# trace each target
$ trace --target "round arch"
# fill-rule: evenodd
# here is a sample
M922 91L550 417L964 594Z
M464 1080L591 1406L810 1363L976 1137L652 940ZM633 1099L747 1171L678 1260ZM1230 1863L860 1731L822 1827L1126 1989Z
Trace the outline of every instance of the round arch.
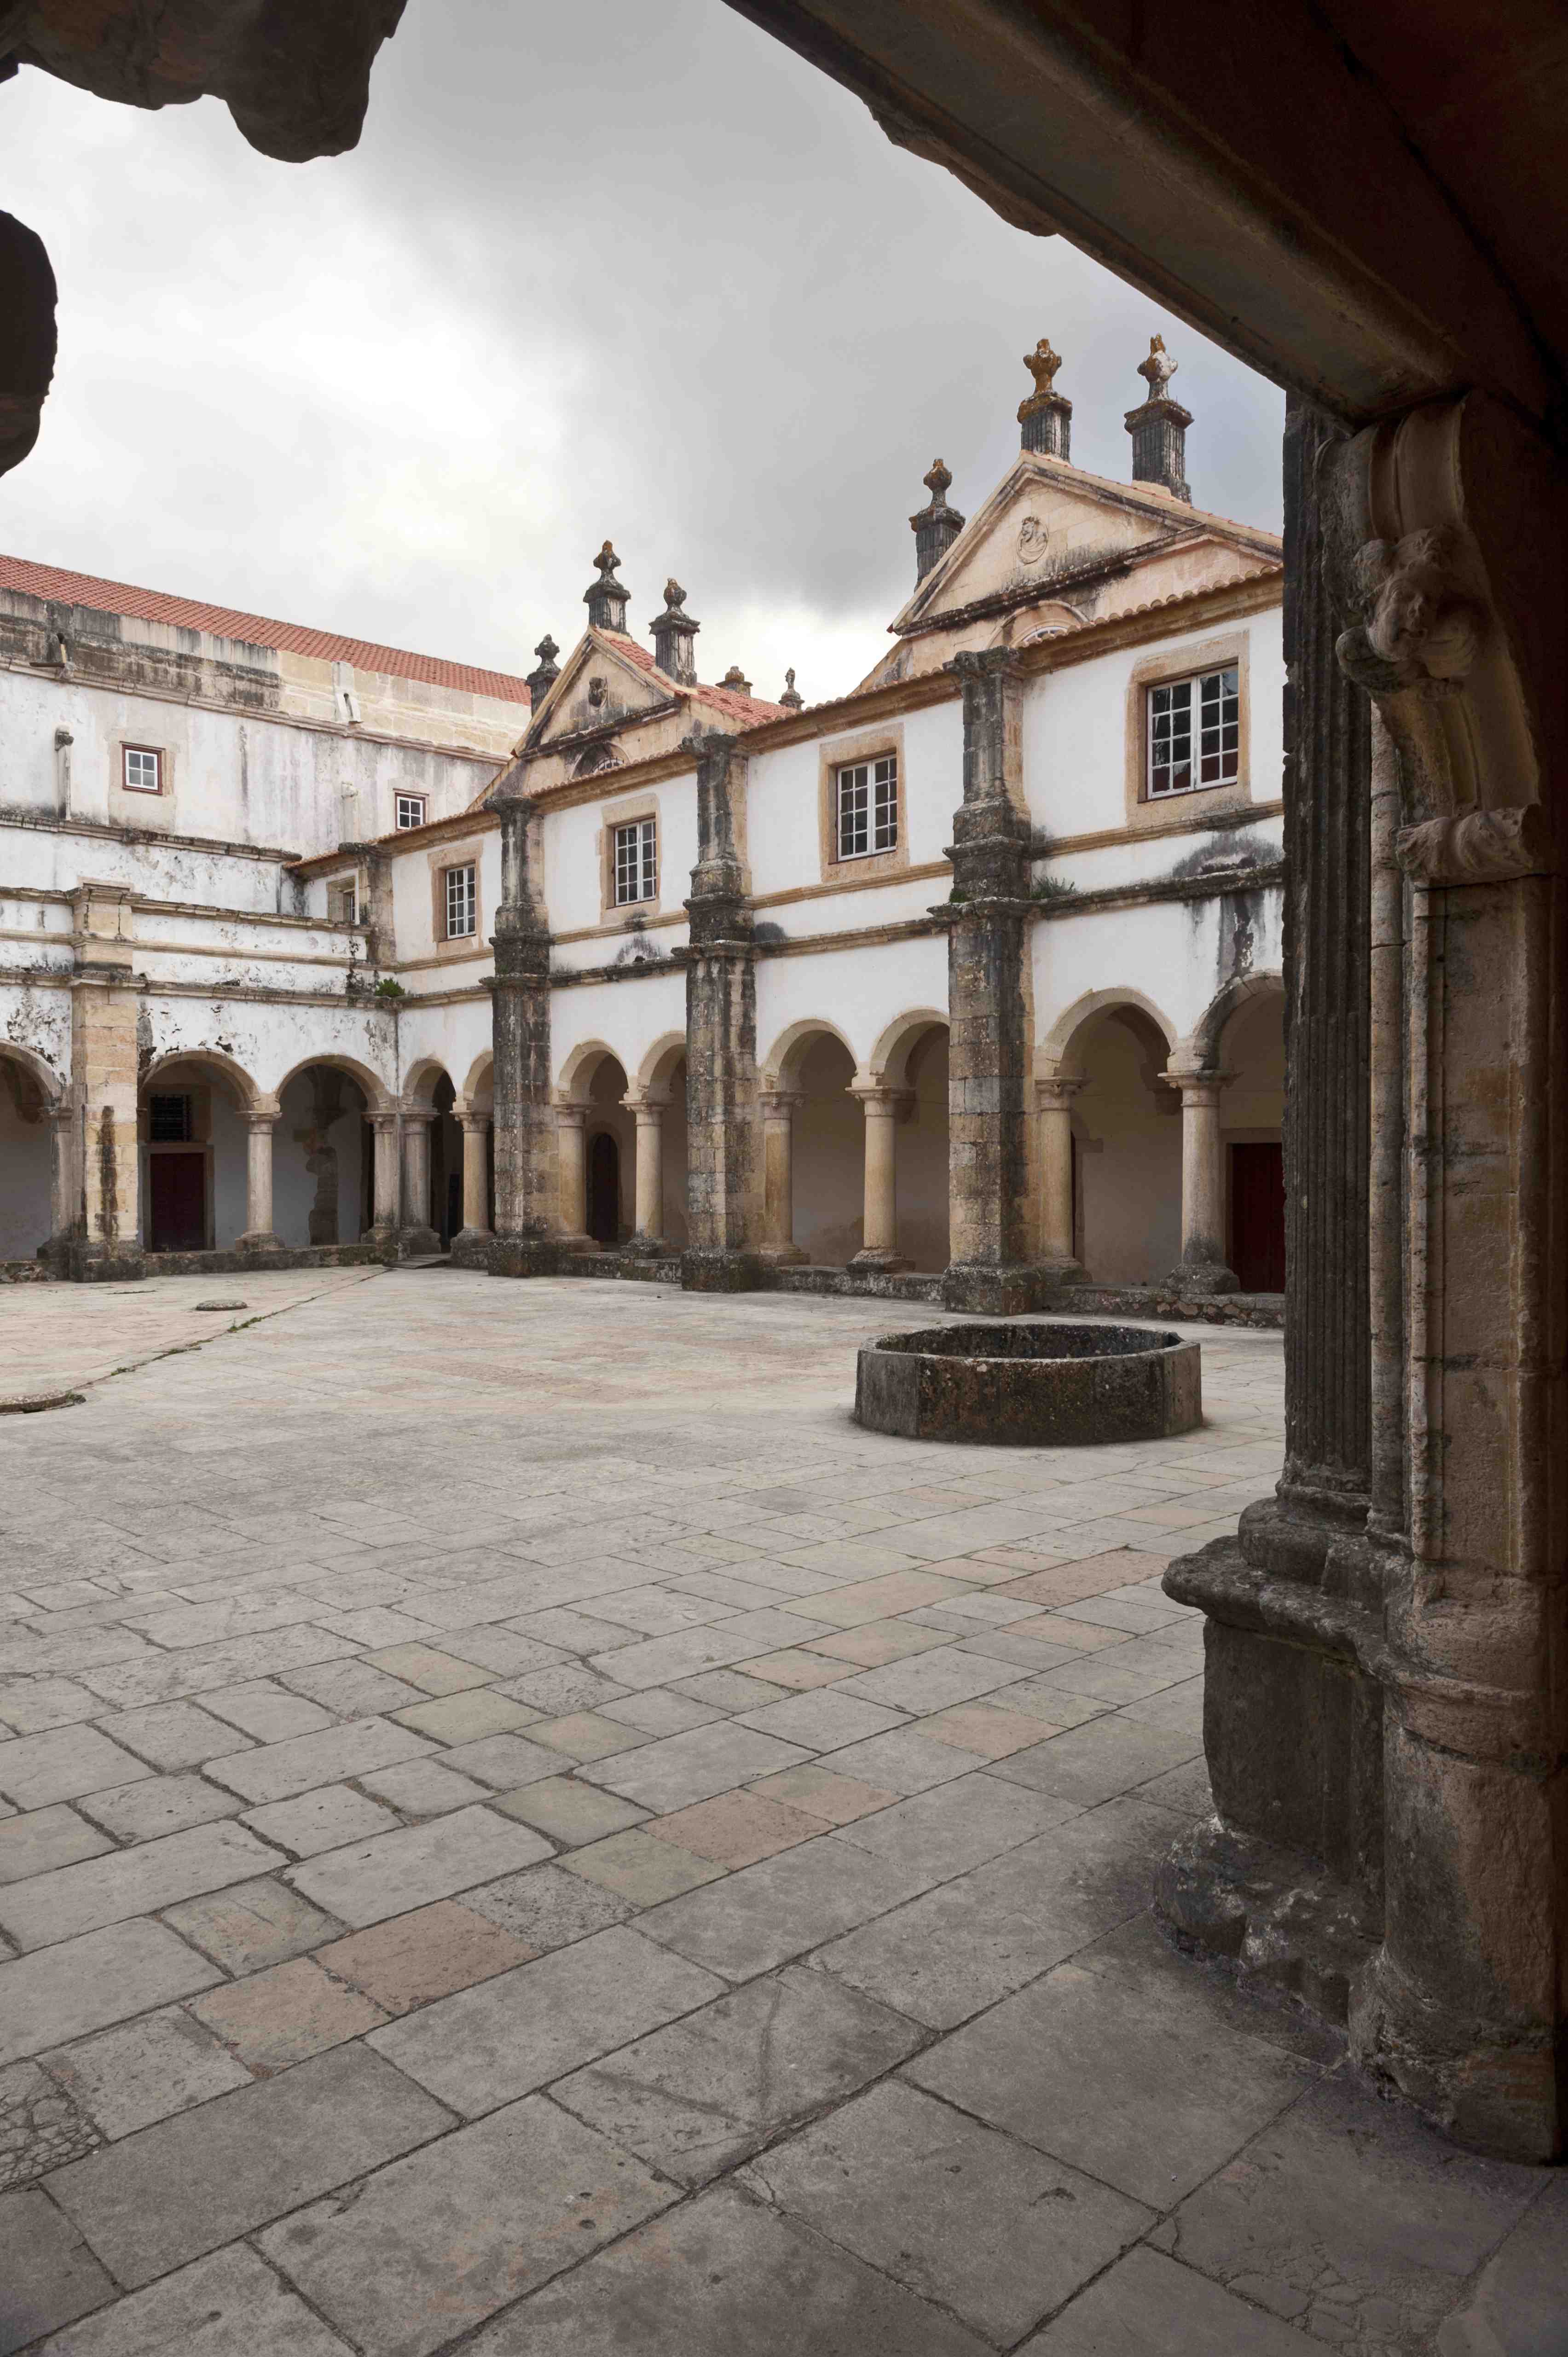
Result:
M763 1085L770 1090L793 1086L801 1061L815 1039L825 1037L836 1041L850 1058L851 1063L858 1068L853 1049L840 1028L822 1017L807 1017L791 1024L779 1036L760 1071Z
M343 1072L355 1081L365 1097L367 1112L372 1114L392 1113L396 1106L381 1081L365 1065L354 1058L339 1053L317 1053L305 1056L294 1064L279 1081L274 1092L278 1101L292 1082L314 1067L322 1066Z
M174 1049L156 1058L139 1082L139 1091L144 1093L154 1089L160 1075L176 1067L194 1067L217 1073L230 1084L242 1112L262 1108L264 1093L239 1063L221 1050L209 1048Z
M462 1097L467 1105L478 1110L488 1110L493 1098L494 1071L493 1051L487 1049L472 1062L463 1085Z
M591 1039L578 1044L570 1050L562 1065L555 1092L558 1103L585 1104L589 1103L594 1075L606 1059L614 1061L625 1073L626 1064L618 1051L601 1039Z
M46 1060L35 1052L9 1040L0 1039L0 1060L15 1064L37 1083L49 1109L57 1108L64 1096L65 1083Z
M435 1091L444 1078L451 1084L451 1076L446 1065L438 1057L424 1057L415 1060L405 1076L401 1092L402 1102L407 1106L427 1113L433 1110Z
M1115 986L1084 994L1061 1014L1035 1055L1035 1077L1045 1080L1072 1073L1072 1053L1079 1032L1095 1017L1126 1008L1139 1012L1155 1027L1163 1040L1167 1055L1175 1049L1178 1036L1176 1028L1158 1006L1142 992L1128 986Z
M1266 997L1284 997L1284 979L1279 969L1233 978L1218 992L1186 1040L1180 1043L1180 1060L1197 1071L1208 1071L1221 1064L1224 1038L1236 1017L1246 1006Z
M635 1084L639 1094L654 1099L668 1098L673 1073L688 1051L687 1035L683 1030L665 1033L649 1049L638 1067Z
M901 1088L907 1083L909 1057L924 1037L933 1028L950 1029L950 1018L946 1010L928 1009L912 1010L901 1015L886 1027L870 1055L867 1070L870 1078L877 1083Z

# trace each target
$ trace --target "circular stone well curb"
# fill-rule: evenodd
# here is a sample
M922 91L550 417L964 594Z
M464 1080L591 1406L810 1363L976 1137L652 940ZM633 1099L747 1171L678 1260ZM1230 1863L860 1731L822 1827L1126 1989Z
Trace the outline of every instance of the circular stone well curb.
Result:
M85 1394L70 1389L49 1392L0 1395L0 1415L20 1414L28 1415L84 1403Z
M957 1324L886 1336L859 1350L854 1419L869 1428L910 1438L996 1445L1076 1446L1162 1437L1190 1429L1201 1422L1200 1345L1170 1332L1126 1326L1002 1322Z

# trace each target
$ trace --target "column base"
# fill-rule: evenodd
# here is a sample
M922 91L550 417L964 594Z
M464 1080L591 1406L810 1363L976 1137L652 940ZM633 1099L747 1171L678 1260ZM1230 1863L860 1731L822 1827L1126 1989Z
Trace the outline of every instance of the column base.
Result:
M274 1232L244 1232L236 1238L234 1249L241 1252L261 1255L279 1252L283 1249L282 1241Z
M144 1248L136 1243L91 1241L72 1237L67 1248L61 1273L70 1281L80 1283L134 1281L144 1279L147 1274Z
M1184 1833L1155 1874L1155 1913L1168 1934L1184 1951L1232 1964L1243 1983L1261 1984L1298 2001L1334 2027L1346 2030L1365 2011L1379 1950L1355 1894L1313 1860L1210 1820Z
M889 1248L864 1248L852 1256L847 1265L853 1270L895 1274L909 1273L915 1265L912 1260Z
M1087 1286L1094 1282L1084 1266L1076 1257L1044 1257L1037 1265L1041 1274L1052 1286L1067 1287L1076 1286Z
M455 1266L483 1269L488 1266L489 1252L495 1242L493 1232L488 1229L464 1228L454 1236L450 1247L450 1257Z
M560 1238L548 1235L519 1236L492 1235L476 1251L473 1262L465 1258L465 1265L480 1265L492 1276L520 1279L556 1276L564 1273L578 1256Z
M681 1258L681 1282L682 1289L700 1292L730 1293L765 1289L766 1282L765 1266L760 1254L754 1249L728 1252L684 1252Z
M387 1255L392 1262L400 1263L413 1259L438 1256L442 1250L439 1236L435 1230L424 1224L393 1230L386 1239Z
M767 1267L793 1266L809 1265L809 1256L804 1249L791 1243L787 1244L765 1244L758 1249L757 1257Z
M942 1274L941 1303L947 1309L993 1317L1013 1317L1037 1311L1046 1306L1053 1286L1045 1269L1031 1264L953 1264Z
M639 1260L655 1260L675 1257L673 1250L666 1239L637 1232L619 1249L623 1256Z
M1199 1261L1191 1263L1179 1263L1165 1281L1174 1289L1198 1297L1240 1291L1240 1280L1234 1273L1219 1262Z

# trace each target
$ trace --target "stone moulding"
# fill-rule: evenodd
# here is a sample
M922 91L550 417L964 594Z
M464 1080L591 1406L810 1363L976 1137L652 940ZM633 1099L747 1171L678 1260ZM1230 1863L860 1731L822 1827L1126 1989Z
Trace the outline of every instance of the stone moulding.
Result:
M1090 1444L1164 1437L1190 1429L1201 1421L1200 1346L1169 1332L1116 1326L1004 1324L993 1326L954 1325L884 1337L858 1352L855 1420L867 1427L908 1438L1036 1447Z

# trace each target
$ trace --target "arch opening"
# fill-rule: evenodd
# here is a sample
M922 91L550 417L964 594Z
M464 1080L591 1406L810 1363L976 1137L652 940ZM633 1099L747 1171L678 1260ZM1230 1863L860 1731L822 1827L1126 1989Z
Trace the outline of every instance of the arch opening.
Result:
M373 1140L365 1090L347 1069L321 1061L298 1068L280 1092L280 1115L274 1132L274 1232L287 1246L328 1246L357 1242L372 1223Z
M164 1055L149 1067L139 1090L139 1151L141 1162L142 1240L149 1254L231 1248L246 1230L248 1216L248 1133L244 1116L257 1103L258 1092L249 1075L228 1057L213 1052L194 1050Z
M1074 1254L1096 1282L1111 1285L1145 1284L1164 1276L1179 1262L1181 1248L1182 1139L1180 1094L1165 1078L1169 1042L1165 1032L1140 1003L1123 1001L1101 1007L1082 1020L1067 1042L1063 1057L1082 1078L1072 1106Z
M35 1063L0 1044L0 1261L33 1259L50 1240L53 1230L56 1145L53 1118L59 1090Z
M793 1115L791 1241L816 1265L845 1266L862 1246L864 1232L865 1118L849 1087L855 1075L854 1059L838 1034L825 1026L801 1030L781 1064L784 1082L799 1098Z

